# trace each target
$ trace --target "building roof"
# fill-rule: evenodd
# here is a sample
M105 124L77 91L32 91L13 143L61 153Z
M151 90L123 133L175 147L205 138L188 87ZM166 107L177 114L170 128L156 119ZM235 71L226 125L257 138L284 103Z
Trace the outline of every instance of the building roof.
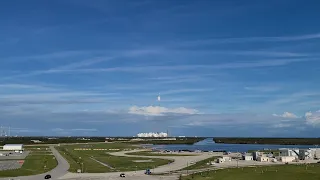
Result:
M23 144L6 144L3 146L23 146Z

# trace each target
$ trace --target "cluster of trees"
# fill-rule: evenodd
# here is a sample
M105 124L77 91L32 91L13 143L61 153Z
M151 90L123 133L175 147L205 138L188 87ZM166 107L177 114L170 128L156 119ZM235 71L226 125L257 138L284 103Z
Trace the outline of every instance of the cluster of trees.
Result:
M165 140L149 139L149 141L147 137L144 141L130 141L130 143L134 143L139 144L144 143L157 145L174 144L192 144L196 143L205 139L206 138L192 137L189 137L185 138L176 138L176 140Z
M287 145L320 145L320 138L241 138L223 137L217 137L212 140L216 142L214 143L236 144L268 144Z
M70 143L77 143L98 142L103 142L107 141L112 142L119 142L123 141L133 143L142 144L140 143L157 144L193 144L198 142L204 140L204 138L194 137L190 137L176 138L176 140L162 140L165 138L157 138L151 137L141 138L139 138L144 140L139 141L129 141L134 138L136 137L114 137L107 139L105 138L107 137L3 137L1 138L0 139L0 145L9 144L26 144L24 145L33 144L49 144ZM38 140L38 142L35 142L31 140Z
M87 137L83 138L77 137L58 137L54 138L44 137L3 137L1 138L0 139L0 145L9 144L50 144L69 143L76 143L95 142L104 142L106 138L102 137ZM40 141L36 143L31 140L38 140Z

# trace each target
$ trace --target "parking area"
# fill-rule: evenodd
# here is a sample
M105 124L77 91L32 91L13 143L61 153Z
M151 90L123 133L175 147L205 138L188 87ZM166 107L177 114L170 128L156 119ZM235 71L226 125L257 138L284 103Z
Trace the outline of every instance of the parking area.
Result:
M10 160L8 161L0 161L0 171L15 169L21 168L22 164L15 160Z
M0 151L0 160L19 160L24 159L28 156L29 152L30 151L23 151L22 153L18 152L10 151Z

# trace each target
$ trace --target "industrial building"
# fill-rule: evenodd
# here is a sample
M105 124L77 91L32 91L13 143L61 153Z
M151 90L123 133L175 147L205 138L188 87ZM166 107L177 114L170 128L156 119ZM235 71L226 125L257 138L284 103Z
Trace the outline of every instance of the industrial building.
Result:
M296 161L297 158L294 156L281 156L277 157L277 160L281 162L287 163Z
M23 149L23 144L6 144L3 146L3 150L20 151L24 150Z
M285 148L281 148L279 149L280 153L280 156L293 156L297 158L299 157L299 149L291 149Z
M258 158L257 156L257 161L262 162L270 162L270 158L268 157L263 156L259 156Z
M168 137L168 133L161 132L159 133L150 132L148 133L139 133L138 132L137 137Z
M224 162L231 161L231 157L227 156L223 156L223 157L217 159L217 163L223 163Z
M250 161L254 160L253 159L253 156L249 155L243 155L243 160Z
M302 149L295 149L281 148L280 151L280 157L293 157L297 160L302 160L315 159L319 159L320 157L320 148L316 148ZM293 158L284 158L285 160L283 161L281 162L292 162L291 159ZM285 159L290 159L288 160Z

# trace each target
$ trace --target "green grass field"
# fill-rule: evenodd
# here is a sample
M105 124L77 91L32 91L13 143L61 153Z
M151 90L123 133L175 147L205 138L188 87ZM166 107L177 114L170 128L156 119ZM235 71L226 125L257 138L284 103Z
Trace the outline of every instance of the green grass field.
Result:
M259 167L245 168L239 168L225 169L200 173L183 177L182 176L182 180L272 180L320 180L320 164L312 164L310 165L284 165Z
M181 169L184 170L189 170L200 169L207 168L211 167L211 165L207 165L207 163L211 163L209 162L214 161L220 157L212 157L201 161L199 161L196 163L188 166L188 167Z
M73 150L76 148L89 148L118 149L122 150L125 149L132 149L137 148L130 145L121 143L109 143L105 144L100 144L87 146L81 145L63 146L57 147L57 148L70 164L69 172L75 172L79 169L83 168L84 172L95 173L107 172L122 171L129 171L140 170L148 168L152 168L169 163L170 161L168 160L152 158L152 162L134 162L134 160L149 160L150 158L123 157L113 156L107 153L110 152L115 152L112 150L101 150L103 151L97 150ZM91 159L91 157L99 161L109 165L115 169L112 169L101 164Z
M24 163L20 169L1 171L0 172L0 177L13 177L20 176L31 175L40 174L49 171L55 167L57 166L57 162L53 155L32 155L32 153L26 157L26 158Z
M143 151L141 152L137 152L127 153L125 154L132 155L147 156L195 156L192 154L184 154L180 153L182 154L174 153L175 154L167 153L161 153L161 154L156 152L154 153L151 151Z

